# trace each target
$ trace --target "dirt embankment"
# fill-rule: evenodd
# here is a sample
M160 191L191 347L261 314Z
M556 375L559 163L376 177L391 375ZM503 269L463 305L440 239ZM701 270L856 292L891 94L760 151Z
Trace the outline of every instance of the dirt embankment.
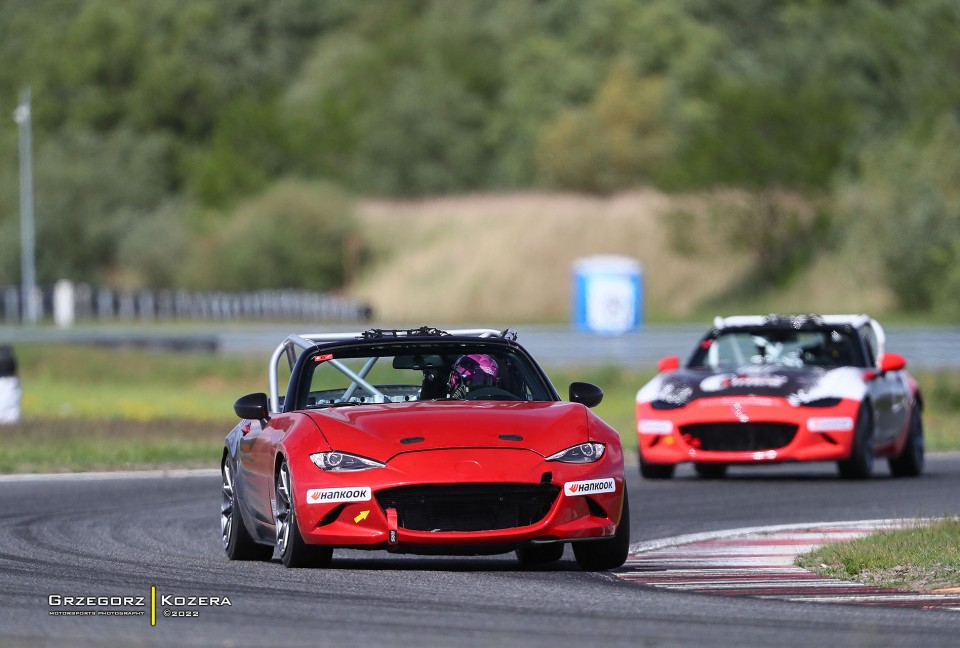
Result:
M881 311L889 301L885 292L866 282L862 272L845 264L840 256L817 258L805 273L781 292L738 303L716 303L717 297L729 294L751 268L750 255L733 252L708 214L710 201L730 198L713 196L676 197L651 190L639 190L602 198L568 194L527 193L459 196L407 201L363 201L358 212L373 262L351 289L351 294L371 302L380 321L419 323L473 322L482 323L563 322L570 319L572 265L576 259L597 254L617 254L635 258L643 265L644 301L648 317L673 319L698 318L731 310L802 312Z

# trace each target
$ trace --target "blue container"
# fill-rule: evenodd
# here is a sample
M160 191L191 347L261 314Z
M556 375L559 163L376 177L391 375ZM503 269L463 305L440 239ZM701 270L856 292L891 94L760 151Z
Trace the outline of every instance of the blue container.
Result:
M640 263L632 258L613 255L597 255L577 260L573 266L572 306L574 327L581 331L603 334L620 334L639 328L643 322L643 275Z

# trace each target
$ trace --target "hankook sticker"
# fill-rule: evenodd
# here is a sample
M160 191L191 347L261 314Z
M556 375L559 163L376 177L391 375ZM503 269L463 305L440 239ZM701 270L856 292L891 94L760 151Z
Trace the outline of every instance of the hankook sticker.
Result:
M362 486L361 487L312 489L308 490L306 494L307 504L369 501L372 496L372 487Z
M605 479L580 481L574 482L566 482L564 485L564 491L567 496L581 496L600 493L616 492L616 481L612 478Z

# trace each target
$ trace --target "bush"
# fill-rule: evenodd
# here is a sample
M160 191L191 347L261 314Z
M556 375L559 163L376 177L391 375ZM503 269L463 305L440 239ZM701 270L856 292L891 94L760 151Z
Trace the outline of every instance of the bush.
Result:
M613 66L605 83L588 109L574 109L560 114L542 133L537 152L538 171L543 182L550 186L602 193L608 193L620 188L651 184L672 160L674 142L664 120L666 80L657 76L639 77L631 63L624 59Z
M130 288L148 287L155 288L169 288L177 285L182 268L182 260L189 247L189 239L181 219L186 206L177 202L165 205L154 212L133 217L119 243L117 257L124 283Z
M903 307L910 310L935 311L954 317L960 317L960 273L956 269L960 256L960 124L952 114L945 114L932 126L905 130L893 137L875 141L867 148L862 160L862 185L848 208L858 216L857 234L865 239L872 238L877 241L886 281Z
M219 228L197 247L198 253L192 260L187 280L194 287L210 289L241 290L296 288L312 290L328 290L342 286L344 280L347 251L354 248L357 235L354 228L353 203L348 195L333 185L300 181L285 181L272 186L266 193L241 203L232 213L220 219Z
M731 249L736 252L754 256L754 274L758 283L767 287L781 285L814 257L818 249L828 243L831 230L831 220L827 212L806 201L799 200L787 193L764 190L756 199L744 205L721 206L715 215Z

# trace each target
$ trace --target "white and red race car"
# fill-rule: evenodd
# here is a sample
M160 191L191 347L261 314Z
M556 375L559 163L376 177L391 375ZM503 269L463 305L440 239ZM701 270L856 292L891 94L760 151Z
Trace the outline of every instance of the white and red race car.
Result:
M836 461L842 478L865 478L871 475L875 456L887 458L892 476L918 476L924 466L923 403L917 381L905 371L905 358L886 351L883 327L867 315L770 315L717 318L682 368L676 355L660 360L658 375L639 390L635 401L641 476L650 479L670 479L677 464L691 461L700 477L723 478L729 465L764 464L797 461Z

